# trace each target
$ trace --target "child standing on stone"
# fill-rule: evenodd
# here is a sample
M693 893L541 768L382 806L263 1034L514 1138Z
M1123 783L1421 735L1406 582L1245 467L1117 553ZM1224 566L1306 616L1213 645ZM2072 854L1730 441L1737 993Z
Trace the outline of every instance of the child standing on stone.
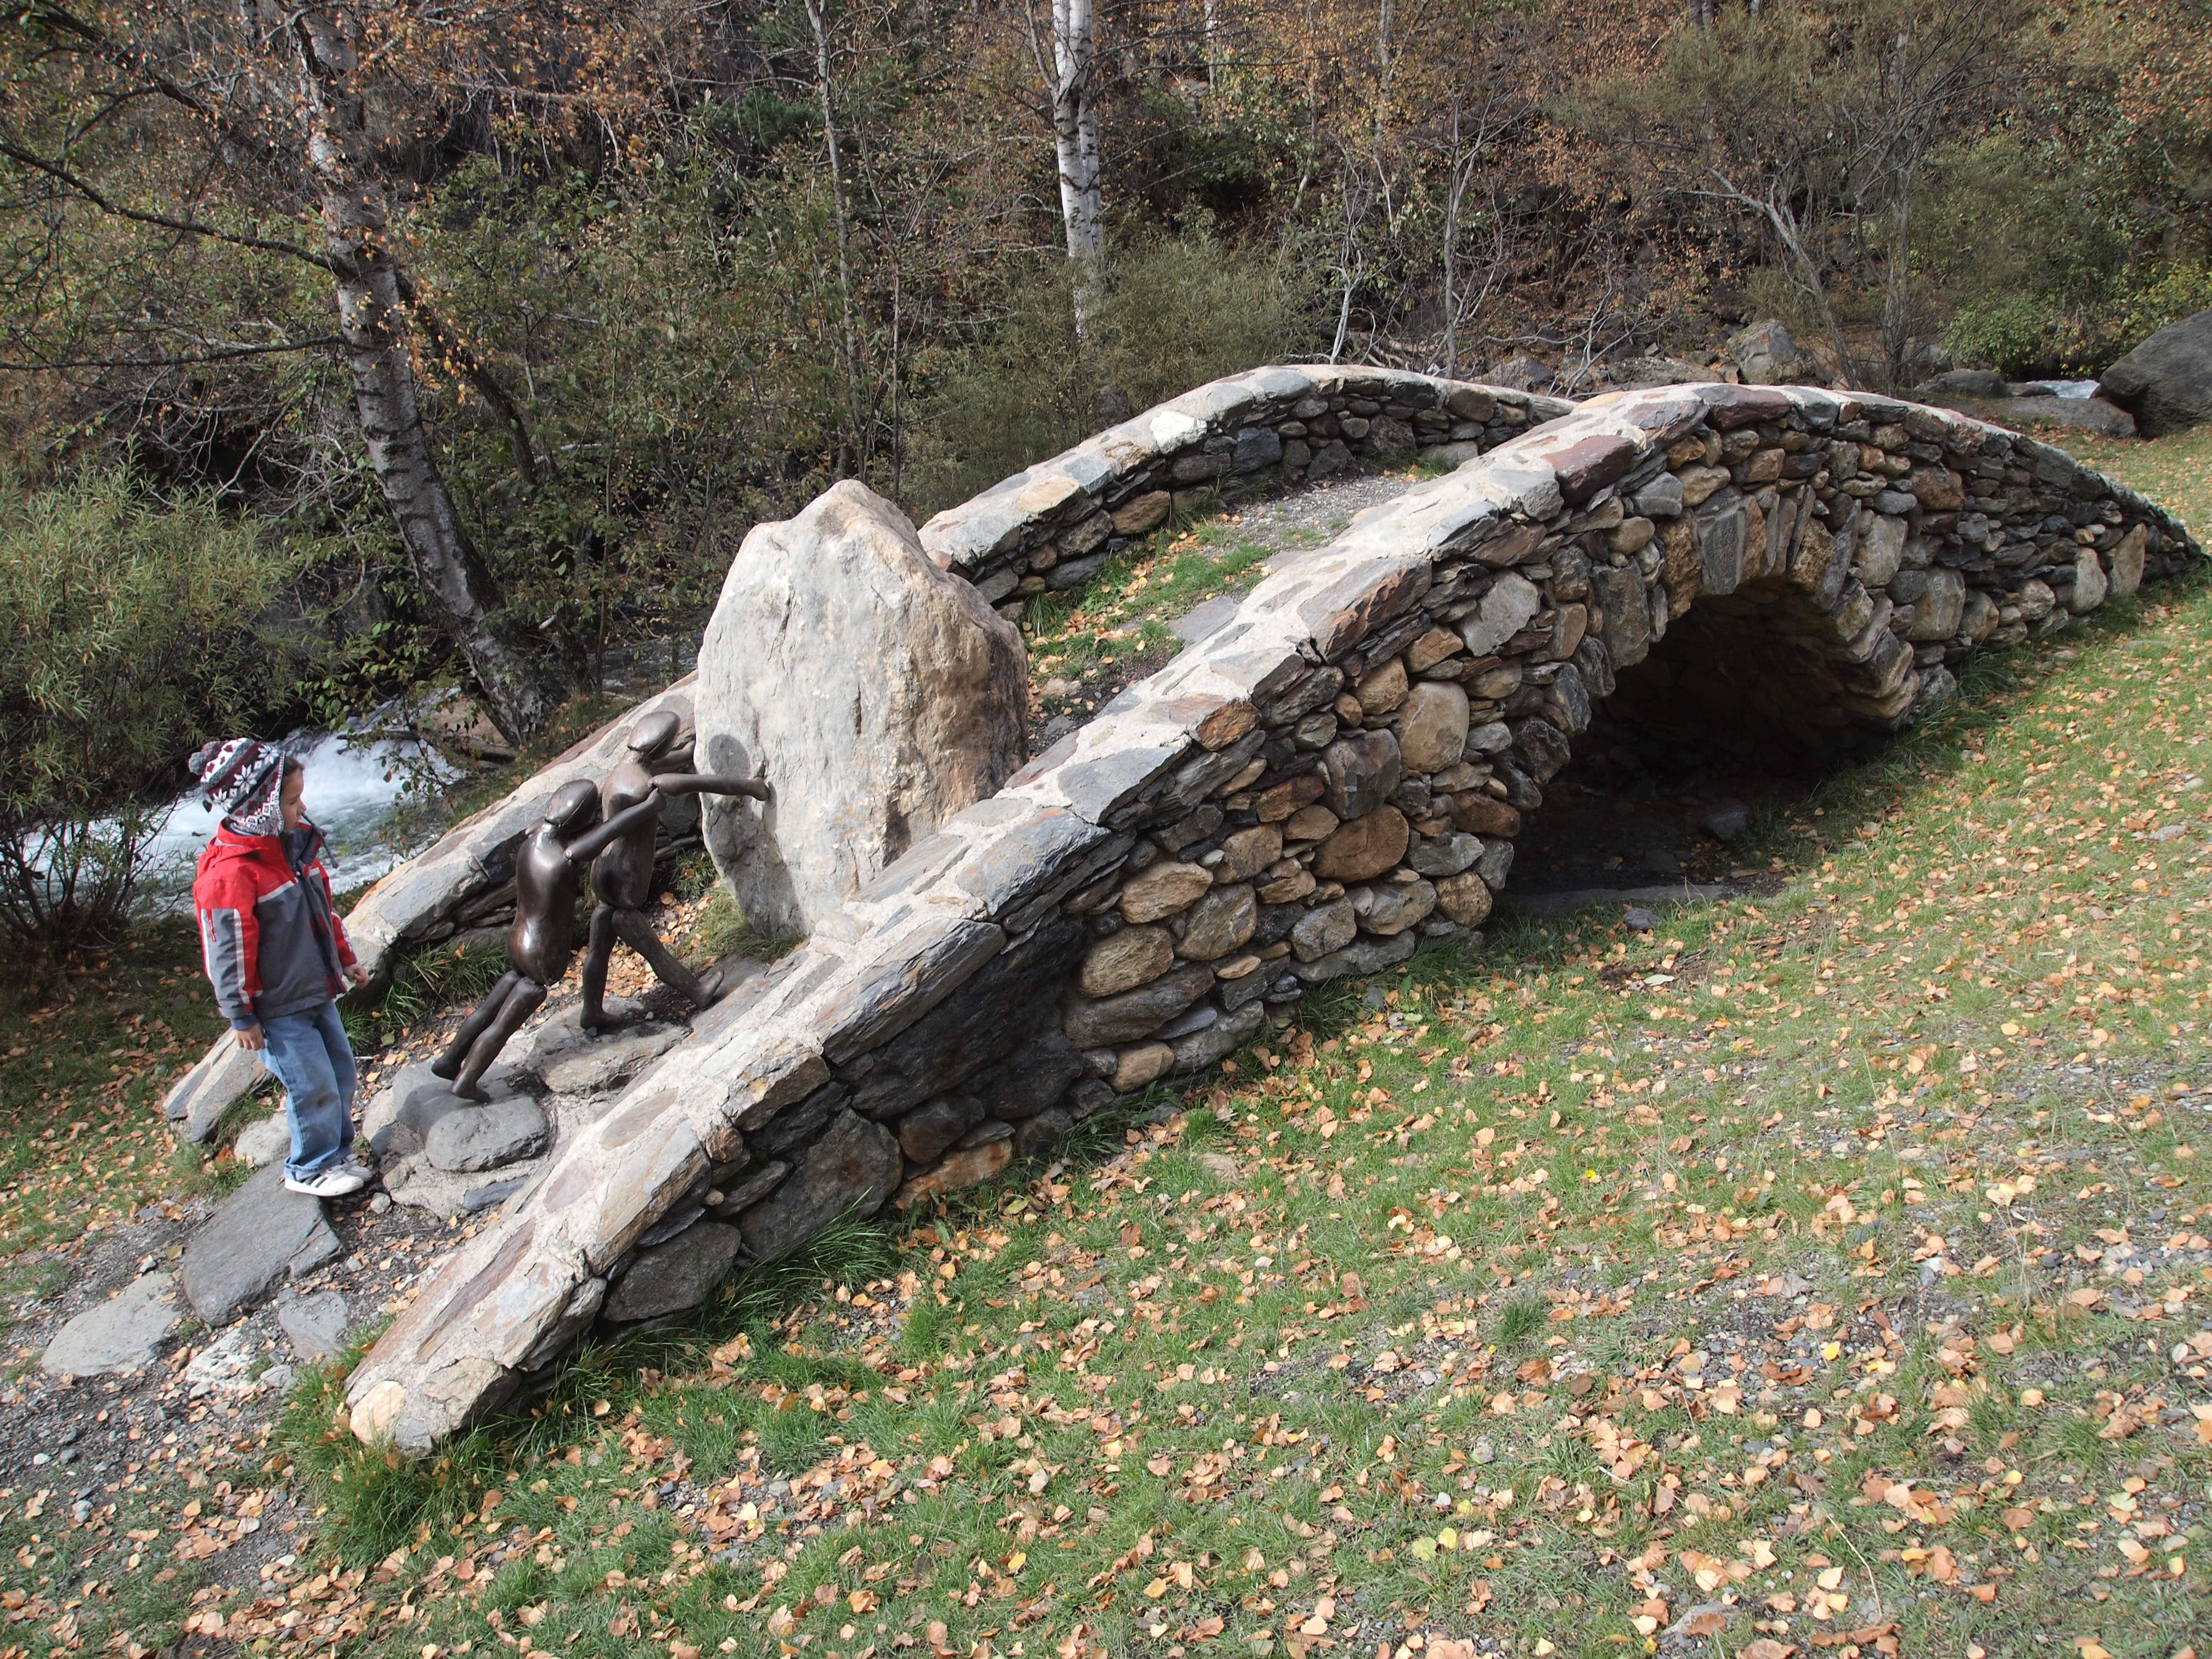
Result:
M208 744L188 763L210 802L224 817L198 861L193 889L207 975L241 1048L258 1054L283 1087L291 1139L284 1185L321 1199L356 1193L373 1177L351 1155L356 1066L334 999L346 988L366 982L334 908L328 877L317 857L323 836L302 813L304 766L276 747L245 738Z

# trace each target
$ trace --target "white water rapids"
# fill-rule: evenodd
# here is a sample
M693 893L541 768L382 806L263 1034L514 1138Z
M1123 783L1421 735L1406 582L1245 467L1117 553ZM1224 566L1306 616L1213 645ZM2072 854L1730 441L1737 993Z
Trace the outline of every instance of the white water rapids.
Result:
M417 849L388 833L390 820L408 793L430 792L460 775L458 768L412 739L364 738L347 732L301 731L287 737L283 746L305 765L304 804L307 817L322 830L328 842L323 857L334 889L342 894L379 878ZM185 908L197 859L220 821L195 789L179 798L149 842L138 891L141 908L167 912ZM381 723L373 715L357 730L379 730Z

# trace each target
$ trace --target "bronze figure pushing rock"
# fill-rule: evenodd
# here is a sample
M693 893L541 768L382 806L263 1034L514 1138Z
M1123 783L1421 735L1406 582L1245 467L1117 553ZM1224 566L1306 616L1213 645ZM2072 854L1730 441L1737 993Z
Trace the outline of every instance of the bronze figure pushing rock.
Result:
M586 1032L605 1029L604 990L614 941L618 936L646 959L657 975L699 1007L711 1005L722 988L719 969L695 976L662 943L642 910L653 896L656 829L665 799L688 794L738 795L765 801L769 788L756 780L654 768L673 750L681 725L676 714L662 710L641 719L629 738L629 753L616 766L601 788L601 804L610 828L619 823L627 827L599 851L590 869L596 901L582 979L581 1025Z

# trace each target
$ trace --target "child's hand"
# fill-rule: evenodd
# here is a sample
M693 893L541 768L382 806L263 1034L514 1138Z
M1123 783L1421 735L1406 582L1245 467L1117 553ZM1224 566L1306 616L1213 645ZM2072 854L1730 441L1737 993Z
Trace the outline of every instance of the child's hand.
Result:
M343 970L343 975L350 988L358 988L367 984L370 978L370 974L357 963L345 965Z
M247 1052L259 1052L266 1048L265 1029L258 1023L251 1026L235 1032L240 1047Z

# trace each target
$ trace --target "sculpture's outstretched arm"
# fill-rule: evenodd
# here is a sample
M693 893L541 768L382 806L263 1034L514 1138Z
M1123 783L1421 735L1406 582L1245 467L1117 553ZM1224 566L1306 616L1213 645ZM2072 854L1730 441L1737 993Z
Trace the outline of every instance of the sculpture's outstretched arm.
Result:
M586 863L606 846L657 817L665 803L662 793L658 790L598 827L563 844L563 849L572 863Z
M738 795L764 801L769 798L769 787L759 781L731 775L673 773L655 775L652 781L654 788L664 795L699 794Z

